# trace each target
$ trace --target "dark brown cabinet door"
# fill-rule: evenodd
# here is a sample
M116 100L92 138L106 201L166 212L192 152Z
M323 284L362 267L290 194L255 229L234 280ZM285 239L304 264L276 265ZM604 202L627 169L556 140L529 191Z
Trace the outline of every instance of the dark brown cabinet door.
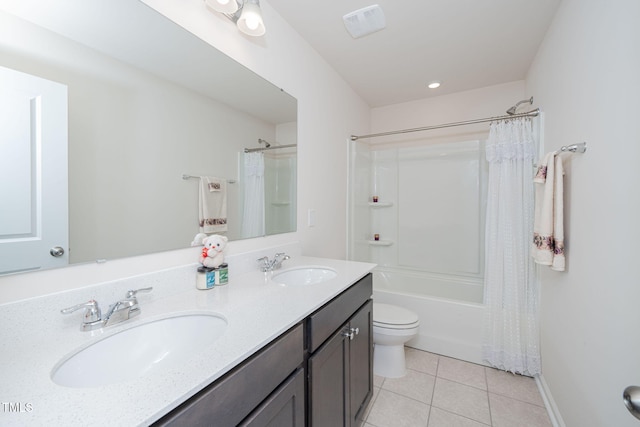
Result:
M246 419L239 425L242 427L304 427L304 421L305 417L304 404L305 399L304 392L304 369L300 368L267 399Z
M317 427L359 426L363 423L364 411L372 396L373 382L372 360L373 353L372 330L372 302L369 301L357 311L347 324L342 327L321 347L309 359L309 398L310 426Z
M348 339L344 334L343 328L339 328L337 332L324 343L309 359L308 364L309 422L311 427L336 427L346 425L347 417L347 407L346 398L348 394L346 380L346 362L348 355Z
M351 426L357 426L363 423L364 412L369 401L372 395L373 387L373 348L372 325L372 301L370 301L358 311L350 321L350 330L354 332L353 338L350 342L349 357L350 399L350 408Z

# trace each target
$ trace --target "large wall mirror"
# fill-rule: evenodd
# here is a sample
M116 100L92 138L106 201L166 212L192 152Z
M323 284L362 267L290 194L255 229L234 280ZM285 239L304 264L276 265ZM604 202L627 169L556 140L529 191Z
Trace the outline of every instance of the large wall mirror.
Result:
M297 100L137 0L0 0L0 113L5 114L4 128L27 124L24 130L0 133L1 198L4 208L0 208L0 274L47 268L47 262L24 261L42 255L51 260L49 267L132 256L188 247L199 229L203 205L227 221L218 233L227 235L230 240L296 231L296 168ZM21 100L22 87L32 88L42 83L60 95L56 110L67 126L55 137L49 137L48 112L53 104L49 95L29 94ZM45 227L58 229L68 223L68 242L43 242L40 248L15 244L38 241L49 233ZM68 215L58 215L59 225L49 225L45 203L52 200L68 210ZM201 177L208 177L222 185L204 186L216 194L201 196ZM47 198L49 186L63 181L66 193ZM39 169L55 163L59 170L49 177ZM66 147L52 149L55 138L64 140ZM56 245L63 249L62 256L53 257ZM52 151L60 157L58 161L46 158ZM18 132L26 142L14 137Z

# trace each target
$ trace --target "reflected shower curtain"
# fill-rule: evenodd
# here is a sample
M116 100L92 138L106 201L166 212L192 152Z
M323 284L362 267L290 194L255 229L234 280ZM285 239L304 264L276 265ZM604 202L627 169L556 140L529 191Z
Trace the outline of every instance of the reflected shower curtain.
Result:
M265 198L264 191L264 156L262 152L244 153L244 198L242 222L242 236L246 238L250 237L263 236L265 233L265 221L264 202Z
M485 330L483 345L483 357L489 364L500 369L526 375L540 374L539 332L538 325L538 289L534 274L534 265L529 250L532 236L534 204L533 187L533 161L535 149L531 118L522 118L491 123L486 155L489 166L486 225L484 302L486 307Z

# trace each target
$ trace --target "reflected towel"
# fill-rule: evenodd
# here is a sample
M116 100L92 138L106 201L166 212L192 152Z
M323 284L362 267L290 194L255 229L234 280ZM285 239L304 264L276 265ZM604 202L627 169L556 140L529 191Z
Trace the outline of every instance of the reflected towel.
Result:
M225 179L213 177L203 176L200 179L199 212L199 224L201 233L217 233L227 231L227 183Z
M563 178L564 174L562 160L558 152L552 152L545 155L543 162L538 168L534 181L536 189L535 199L535 213L532 255L536 263L550 266L552 270L564 271L565 267L563 216Z

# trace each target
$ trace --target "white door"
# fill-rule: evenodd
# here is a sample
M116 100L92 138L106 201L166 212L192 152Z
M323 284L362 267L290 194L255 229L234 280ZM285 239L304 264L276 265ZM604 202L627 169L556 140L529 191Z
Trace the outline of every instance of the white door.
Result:
M68 263L67 130L67 86L10 69L0 67L0 274L63 266Z

